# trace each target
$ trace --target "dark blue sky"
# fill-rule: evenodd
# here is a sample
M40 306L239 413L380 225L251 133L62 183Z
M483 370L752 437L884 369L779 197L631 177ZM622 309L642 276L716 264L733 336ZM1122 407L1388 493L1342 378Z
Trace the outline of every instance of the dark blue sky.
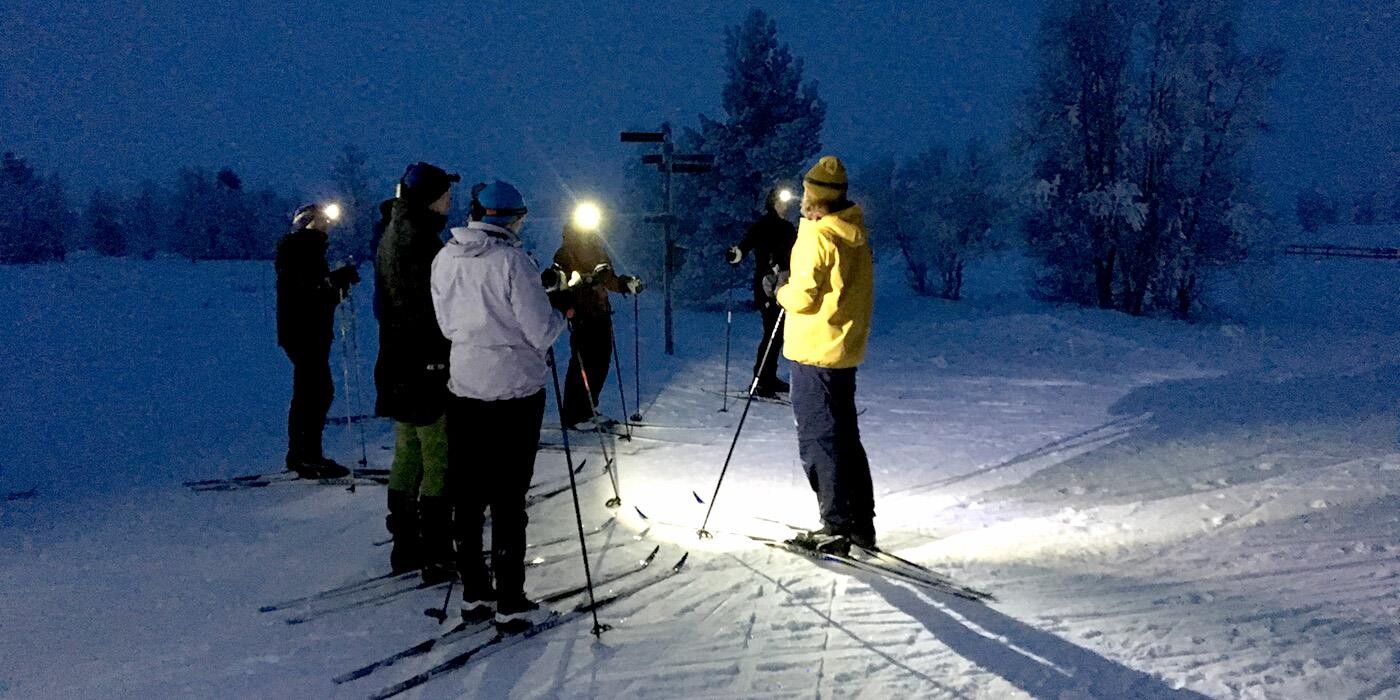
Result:
M0 144L67 176L79 192L100 184L126 189L147 176L168 183L179 165L234 166L250 183L318 189L341 143L354 142L367 152L387 191L405 162L420 159L438 162L474 178L498 176L518 181L531 199L545 206L568 191L607 191L619 182L622 159L637 151L616 142L619 128L655 125L664 119L691 124L699 111L718 117L723 68L722 28L741 19L748 2L452 2L372 3L284 3L259 0L230 3L5 0L0 9ZM978 133L996 141L1006 134L1018 95L1034 72L1030 52L1040 2L931 2L763 3L829 103L826 148L856 163L877 152L912 153L933 140L958 141ZM1261 148L1260 170L1266 185L1290 187L1301 180L1343 178L1352 183L1394 178L1400 163L1399 0L1320 3L1301 0L1255 0L1249 4L1251 34L1283 43L1290 50L1289 72L1279 85L1274 134Z

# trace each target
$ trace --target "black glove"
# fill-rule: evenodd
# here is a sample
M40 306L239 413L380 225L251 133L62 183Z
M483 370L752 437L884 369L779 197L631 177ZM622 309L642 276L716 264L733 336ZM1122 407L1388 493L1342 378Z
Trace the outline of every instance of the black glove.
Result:
M541 282L546 292L555 292L563 289L567 287L567 275L561 266L557 264L545 269L541 273Z
M777 290L788 282L790 274L786 269L779 271L775 271L762 279L762 288L766 296L771 297L775 297Z
M329 281L332 287L342 291L348 290L351 285L358 283L361 279L355 265L346 265L330 272L328 276Z
M743 251L737 246L731 246L726 253L726 259L730 265L737 265L741 263L744 255Z
M552 307L568 316L569 312L574 308L576 302L574 290L562 288L557 290L547 292L548 298Z

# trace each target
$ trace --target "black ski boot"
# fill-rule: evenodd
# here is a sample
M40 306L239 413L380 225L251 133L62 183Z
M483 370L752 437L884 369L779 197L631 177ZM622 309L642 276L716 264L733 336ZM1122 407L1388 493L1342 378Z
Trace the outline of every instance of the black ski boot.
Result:
M817 552L835 554L841 556L848 555L852 541L849 535L840 529L829 526L825 526L821 529L800 534L787 541L788 544Z
M296 472L299 478L320 480L327 479L338 479L348 477L351 471L346 467L326 457L315 457L294 462L289 460L287 466L289 470Z
M456 579L456 556L452 544L452 506L446 497L436 497L424 496L419 499L419 518L422 548L421 565L424 585L434 585Z
M494 618L495 627L504 634L514 634L524 632L536 625L548 620L557 614L554 610L542 607L527 598L522 594L518 594L501 599L497 606Z
M397 575L422 568L421 542L419 533L417 504L413 495L405 491L390 489L388 493L388 513L385 519L386 528L393 537L393 543L390 555L391 573Z
M480 624L492 620L496 610L496 595L489 581L489 576L478 578L474 581L463 581L462 601L460 615L463 623L470 625Z

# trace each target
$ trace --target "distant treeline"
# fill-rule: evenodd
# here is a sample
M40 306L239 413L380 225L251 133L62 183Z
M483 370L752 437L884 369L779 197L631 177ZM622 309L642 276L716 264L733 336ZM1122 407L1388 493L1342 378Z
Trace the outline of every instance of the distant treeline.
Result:
M232 260L271 259L278 239L287 231L291 214L303 201L300 195L282 194L271 188L250 188L231 167L214 171L197 167L180 168L168 184L146 179L132 192L123 193L104 188L95 189L80 210L69 201L64 181L56 174L42 174L25 158L6 151L0 164L0 263L38 263L61 260L72 250L90 250L106 256L151 258L159 254L174 254L193 260ZM375 214L363 158L354 147L347 146L329 172L336 190L332 196L341 201L348 216L335 238L337 253L365 257Z

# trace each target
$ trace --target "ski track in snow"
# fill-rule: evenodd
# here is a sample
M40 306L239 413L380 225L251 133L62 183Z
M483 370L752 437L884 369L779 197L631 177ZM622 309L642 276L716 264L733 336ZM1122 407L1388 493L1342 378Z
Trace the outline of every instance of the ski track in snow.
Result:
M1400 328L1362 311L1257 323L1188 325L1020 302L993 288L958 304L908 298L885 271L870 358L859 374L862 433L872 461L882 545L998 597L987 606L820 564L723 533L787 534L752 515L815 526L815 503L798 463L790 408L754 404L710 522L714 541L695 538L717 475L743 406L721 408L722 348L711 347L721 315L679 311L679 356L660 356L658 299L645 299L643 401L650 439L618 444L622 526L593 537L595 574L625 569L661 543L650 576L692 552L683 574L599 611L615 628L596 641L582 622L552 630L427 684L410 697L1300 698L1400 698L1400 470L1394 410ZM12 305L2 318L0 492L28 494L0 504L0 697L357 697L431 666L471 643L463 639L341 687L329 678L425 639L437 628L421 611L442 602L441 588L417 591L290 626L283 619L371 596L360 592L267 614L256 608L384 572L383 490L303 485L193 494L179 481L269 470L280 463L289 367L272 340L271 264L108 261L80 257L61 266L0 268ZM392 433L383 420L327 427L328 452L348 462L358 455L357 427L367 430L370 466L388 467ZM574 526L570 500L561 496L531 510L531 537L565 536ZM531 591L553 590L582 580L576 556L527 571ZM607 519L608 479L598 477L581 490L586 527ZM735 366L740 374L759 332L756 318L736 315ZM358 292L366 378L375 344L366 290ZM563 478L563 454L540 452L539 481ZM1306 284L1344 299L1344 274ZM345 406L341 389L331 415L362 414L369 406ZM631 345L630 313L618 318L619 343ZM571 436L581 454L598 451L592 436ZM625 387L631 404L631 353L622 352ZM618 416L615 386L607 387L604 410Z

